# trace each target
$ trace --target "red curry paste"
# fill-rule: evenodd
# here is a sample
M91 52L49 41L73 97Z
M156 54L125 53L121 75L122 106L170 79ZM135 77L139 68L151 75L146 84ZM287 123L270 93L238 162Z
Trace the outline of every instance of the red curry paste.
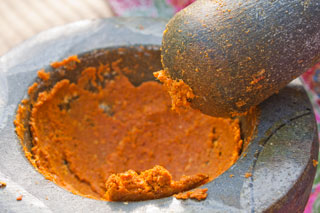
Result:
M187 200L185 199L190 199L203 200L207 198L207 193L208 189L204 188L205 189L199 188L197 188L197 189L185 192L182 192L175 195L173 196L176 197L178 199Z
M29 123L32 135L33 146L30 153L25 147L26 155L36 168L47 178L64 188L76 194L92 198L111 201L126 200L142 200L160 198L191 189L215 178L228 169L238 158L242 142L240 135L239 121L230 119L210 117L192 109L178 113L171 110L171 99L164 87L158 82L146 82L137 87L133 86L127 78L119 71L112 80L107 80L102 84L97 82L111 71L107 64L99 67L86 67L76 82L72 83L66 79L58 81L51 90L42 92L32 104L32 108L25 105L29 101L23 100L19 107L15 123L17 133L23 141L23 126L24 112L30 110L31 114ZM52 65L59 67L65 67L70 73L80 61L78 58L74 57ZM42 71L38 74L41 79L47 81L50 76ZM35 83L29 90L30 98L39 84Z

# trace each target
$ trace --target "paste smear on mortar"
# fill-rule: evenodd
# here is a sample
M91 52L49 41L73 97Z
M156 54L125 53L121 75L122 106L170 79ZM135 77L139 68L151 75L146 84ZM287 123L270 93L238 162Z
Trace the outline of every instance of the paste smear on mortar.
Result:
M238 158L242 144L238 119L218 118L205 115L196 110L190 109L177 113L171 109L171 100L169 94L161 84L154 81L145 82L135 88L115 63L93 67L85 67L76 82L65 79L59 80L49 91L43 91L35 96L35 92L40 84L36 83L29 88L30 99L21 101L15 121L16 131L23 142L26 128L30 128L32 139L32 150L24 149L27 157L40 173L62 187L76 194L96 199L112 201L132 201L154 199L169 196L192 189L214 179L228 169ZM72 72L81 61L74 55L71 59L53 64L57 68L62 69L66 72ZM39 77L43 82L50 80L50 74L40 70ZM29 123L25 123L26 112L30 113ZM204 193L198 191L199 196L205 198ZM177 195L183 199L185 195Z

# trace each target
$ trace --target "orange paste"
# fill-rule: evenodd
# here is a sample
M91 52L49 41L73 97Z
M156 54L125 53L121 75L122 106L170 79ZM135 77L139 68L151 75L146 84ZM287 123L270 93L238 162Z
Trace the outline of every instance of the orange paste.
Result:
M50 79L50 73L46 73L44 69L42 69L38 71L38 76L41 80L46 81Z
M64 67L65 68L68 70L72 70L76 68L76 64L79 63L80 63L80 61L77 56L78 55L73 55L75 56L71 56L65 59L60 62L55 62L51 63L51 66L54 68ZM41 78L40 75L39 77Z
M179 181L173 181L171 174L167 170L160 166L156 166L149 170L144 171L139 174L132 170L122 173L116 175L114 174L109 177L106 186L107 190L105 196L106 200L128 201L126 200L135 201L150 199L155 199L163 197L168 196L200 186L208 181L208 176L203 174L199 174L190 176L182 176Z
M154 76L161 82L163 83L166 89L169 93L171 97L172 110L179 112L183 111L181 110L189 109L190 107L190 102L195 96L192 90L187 84L186 85L182 79L176 80L171 79L171 78L166 70L160 70L162 71L154 72Z
M5 182L1 182L0 180L0 188L5 188L7 184Z
M23 197L23 195L19 195L16 199L17 201L21 201Z
M315 168L318 164L318 161L313 159L313 165Z
M207 193L208 189L204 188L206 189L197 188L199 189L191 190L193 191L182 192L173 196L177 198L178 199L184 199L182 200L190 199L203 200L207 198Z
M252 173L245 173L244 177L245 175L245 178L248 178L252 176Z
M31 151L24 147L25 154L39 172L62 187L76 194L96 199L112 201L132 201L161 198L192 189L212 180L228 169L238 158L242 143L240 132L239 121L226 118L217 118L208 116L192 109L178 113L171 110L171 100L166 90L159 82L146 82L137 87L133 86L128 79L120 70L114 74L115 67L112 73L113 77L107 79L103 76L111 76L109 65L100 65L100 67L88 67L83 70L76 83L72 83L66 79L62 79L54 85L52 89L40 93L34 101L28 100L32 103L27 107L27 100L23 100L19 106L15 122L17 134L23 142L25 127L25 111L31 111L29 124L32 136L32 146ZM39 78L48 82L49 75L40 70ZM34 97L34 92L40 84L36 83L29 90L29 96ZM55 64L60 66L64 69L63 61ZM80 64L80 59L75 61Z

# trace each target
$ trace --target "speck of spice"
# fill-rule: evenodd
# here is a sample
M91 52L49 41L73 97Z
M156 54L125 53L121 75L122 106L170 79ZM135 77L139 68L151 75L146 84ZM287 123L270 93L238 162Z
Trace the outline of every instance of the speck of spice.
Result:
M313 159L313 165L315 168L318 164L318 161Z
M21 195L16 198L17 201L21 201L23 196Z
M252 176L252 173L245 173L245 178L248 178Z
M4 188L8 185L4 182L1 182L0 180L0 188Z

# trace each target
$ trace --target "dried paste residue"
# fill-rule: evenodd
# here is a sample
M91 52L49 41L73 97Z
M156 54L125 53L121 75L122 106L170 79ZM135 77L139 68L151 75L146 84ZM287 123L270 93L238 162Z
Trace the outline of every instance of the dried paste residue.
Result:
M76 68L78 62L79 64L80 62L80 61L77 56L78 55L75 55L71 56L59 62L55 62L51 63L51 66L54 68L64 67L65 68L68 70L72 70Z
M200 186L208 181L208 176L203 174L199 174L191 176L182 176L179 181L173 181L170 173L164 168L160 166L155 166L154 168L144 171L139 174L132 170L130 170L124 173L116 174L111 175L106 182L106 186L107 190L105 196L106 200L131 201L136 201L150 199L155 199L168 196Z
M183 111L181 110L189 109L190 107L190 102L195 96L192 90L187 84L186 85L182 79L176 80L171 79L171 78L166 70L160 70L162 71L154 72L154 76L161 82L163 83L166 89L169 93L171 97L172 110L179 112Z
M32 136L32 147L30 152L24 145L24 150L28 159L44 176L64 188L76 194L92 198L103 200L121 201L154 199L167 196L191 189L212 180L228 169L238 158L242 143L240 132L239 121L226 118L214 118L191 109L178 113L171 110L171 101L168 94L161 84L154 82L146 82L137 87L133 86L128 79L122 72L114 67L112 73L109 64L98 67L88 67L84 69L76 82L72 83L67 79L63 79L56 83L50 90L42 92L35 96L39 83L34 83L29 90L29 96L36 99L23 100L19 106L15 122L17 133L22 141L29 125ZM57 66L68 69L64 63L69 63L69 59L64 62L59 62ZM40 78L47 81L50 76L40 72ZM31 113L30 121L26 121L25 112ZM72 63L72 69L76 64L81 62L76 59L76 63Z
M5 188L7 185L5 182L0 181L0 188Z
M197 188L197 189L185 192L182 192L178 194L174 195L174 197L177 197L175 198L184 200L188 199L195 199L200 201L201 200L205 200L207 197L207 193L208 189L207 188L201 189L203 188Z

